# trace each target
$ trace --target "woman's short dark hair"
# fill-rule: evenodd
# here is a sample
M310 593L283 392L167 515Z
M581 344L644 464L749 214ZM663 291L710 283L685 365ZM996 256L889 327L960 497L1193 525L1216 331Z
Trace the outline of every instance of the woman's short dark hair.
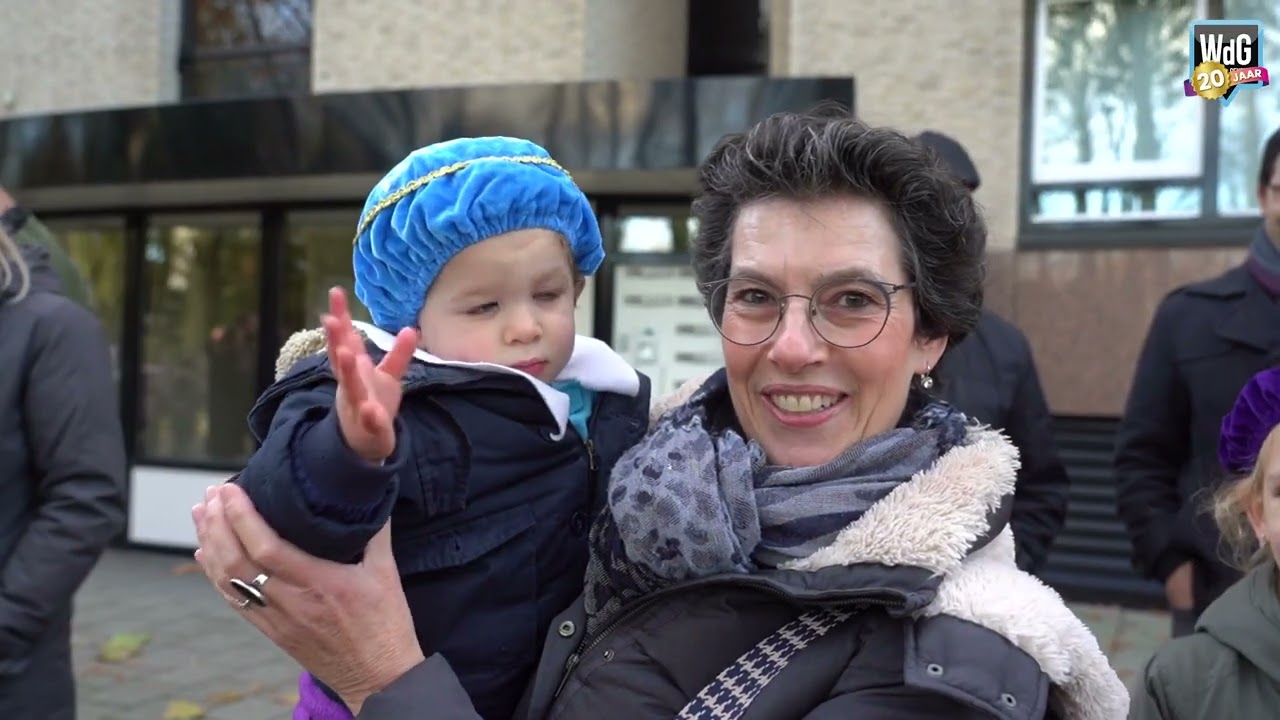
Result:
M731 232L741 209L750 203L769 198L808 200L839 196L862 197L885 205L902 242L901 253L909 281L914 282L919 331L927 337L948 336L953 343L963 338L977 323L983 298L986 226L968 190L959 183L928 149L893 129L868 126L842 110L825 108L805 113L778 113L745 131L725 136L699 166L700 193L692 205L699 226L693 244L693 266L699 286L728 277L731 260ZM708 307L717 317L723 308Z

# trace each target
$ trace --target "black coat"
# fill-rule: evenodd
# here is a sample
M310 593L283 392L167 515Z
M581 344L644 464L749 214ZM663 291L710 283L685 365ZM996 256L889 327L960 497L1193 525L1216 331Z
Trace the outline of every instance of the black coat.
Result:
M1205 508L1211 492L1226 478L1216 455L1221 424L1241 389L1254 374L1280 361L1280 305L1240 266L1216 278L1174 290L1158 306L1136 368L1130 396L1118 433L1115 464L1118 486L1118 507L1133 543L1135 567L1146 576L1162 581L1180 564L1189 560L1195 563L1194 600L1198 614L1241 575L1220 560L1220 534Z
M1059 456L1053 432L1053 422L1039 379L1030 345L1020 329L985 308L976 329L960 343L947 349L933 374L937 383L937 393L966 414L1005 432L1019 451L1021 462L1010 523L1014 532L1019 567L1033 574L1043 567L1053 541L1065 522L1070 490L1068 476Z
M44 250L22 247L31 271L30 293L15 302L16 283L0 289L0 451L0 718L39 718L43 720L69 720L75 716L74 682L71 668L70 623L73 596L111 540L122 530L125 522L126 462L111 361L101 325L94 315L58 292L58 282Z

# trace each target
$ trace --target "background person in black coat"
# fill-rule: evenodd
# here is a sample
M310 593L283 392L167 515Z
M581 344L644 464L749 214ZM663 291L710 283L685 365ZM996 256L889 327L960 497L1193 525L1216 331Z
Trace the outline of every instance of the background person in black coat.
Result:
M1138 571L1164 583L1175 636L1190 634L1200 613L1240 576L1221 559L1219 533L1207 511L1208 496L1226 477L1216 457L1221 423L1249 378L1280 361L1280 130L1276 130L1264 144L1257 188L1262 220L1254 234L1246 261L1220 276L1175 289L1158 306L1138 360L1126 409L1118 432L1115 465L1118 484L1118 509L1128 528Z
M16 243L0 231L0 449L0 719L73 720L76 709L70 644L72 598L110 541L125 526L125 454L108 346L100 323L92 313L61 294L46 249Z
M1028 340L1018 328L984 306L976 329L962 342L949 346L934 372L936 393L967 414L1005 432L1020 452L1021 466L1017 479L1011 522L1016 544L1018 567L1034 574L1044 567L1052 542L1064 525L1069 497L1069 479L1059 457L1049 412ZM980 177L970 156L959 142L941 133L925 131L916 140L935 151L941 160L971 192L980 186Z

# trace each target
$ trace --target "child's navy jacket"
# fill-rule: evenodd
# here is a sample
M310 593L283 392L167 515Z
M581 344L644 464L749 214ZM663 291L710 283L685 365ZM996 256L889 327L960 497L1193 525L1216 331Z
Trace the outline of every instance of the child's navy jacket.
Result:
M646 433L650 401L649 381L599 340L579 336L570 363L553 388L516 371L489 365L446 363L420 352L405 374L395 453L381 467L365 462L346 446L332 408L337 385L315 330L307 356L277 371L282 377L259 398L248 421L261 446L237 479L268 523L284 539L317 556L346 563L357 560L374 534L391 518L393 550L424 653L440 652L450 662L483 718L510 718L535 667L548 623L581 593L588 553L587 535L593 516L603 504L609 472L619 456ZM376 363L390 346L391 335L360 323Z

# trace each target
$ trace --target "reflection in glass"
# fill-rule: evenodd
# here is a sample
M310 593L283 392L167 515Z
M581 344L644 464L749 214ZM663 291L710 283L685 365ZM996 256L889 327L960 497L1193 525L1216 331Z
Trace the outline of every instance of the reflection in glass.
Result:
M328 290L335 285L345 288L354 320L370 321L369 314L355 295L352 265L352 242L358 209L348 213L300 214L290 216L288 222L288 239L283 252L279 294L280 298L279 322L282 341L295 331L319 327L320 315L328 310Z
M1268 136L1280 128L1280 92L1276 89L1280 82L1280 67L1275 47L1264 47L1269 51L1262 60L1272 75L1272 84L1266 88L1238 90L1230 106L1221 110L1219 141L1220 145L1217 196L1220 213L1227 215L1239 214L1256 215L1258 211L1257 190L1262 148ZM1275 0L1224 0L1225 17L1260 21L1263 25L1262 34L1264 38L1280 38L1280 7Z
M1080 220L1129 220L1149 218L1197 217L1202 211L1203 192L1198 186L1162 183L1150 185L1147 189L1113 187L1096 187L1072 190L1036 190L1033 221L1042 222Z
M1037 45L1036 96L1033 158L1034 183L1112 181L1196 177L1200 172L1204 102L1192 102L1183 95L1182 82L1187 72L1189 23L1203 15L1203 3L1192 0L1099 0L1092 2L1040 0ZM1152 188L1125 193L1099 193L1096 213L1102 215L1167 211L1159 190ZM1088 202L1078 204L1077 212L1091 212Z
M120 380L120 350L123 334L124 292L126 245L123 227L116 222L108 221L97 223L79 221L74 225L51 224L49 228L87 284L94 310L102 322L106 338L110 346L114 378L118 384Z
M244 57L203 59L188 66L183 72L184 98L235 98L302 94L309 91L311 75L310 51L275 51Z
M139 433L141 453L145 458L218 463L233 466L244 461L254 449L245 420L257 394L260 239L257 217L239 219L217 218L190 222L158 221L150 229L145 250L145 297L142 348L142 402Z
M181 62L183 97L237 97L307 93L310 88L310 51L313 21L312 0L188 0L186 4L188 35Z
M615 218L619 251L623 253L659 253L688 252L693 238L696 234L697 223L686 210L679 213L632 215Z

